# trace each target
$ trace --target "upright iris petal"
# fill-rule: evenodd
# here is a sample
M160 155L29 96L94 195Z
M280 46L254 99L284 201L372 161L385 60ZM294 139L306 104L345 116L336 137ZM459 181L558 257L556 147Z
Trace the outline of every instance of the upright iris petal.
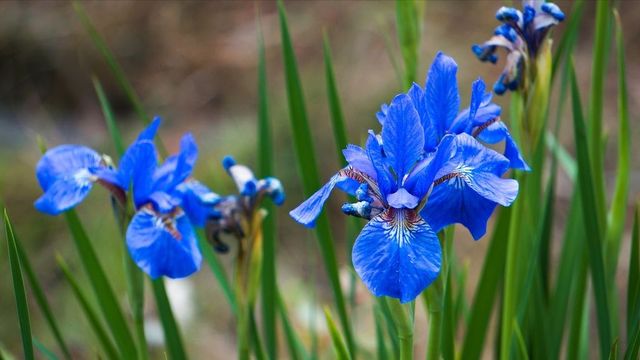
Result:
M436 127L439 139L443 137L458 113L460 106L460 97L456 77L458 66L452 58L439 52L431 66L426 82L425 93L427 109L427 113L431 121Z

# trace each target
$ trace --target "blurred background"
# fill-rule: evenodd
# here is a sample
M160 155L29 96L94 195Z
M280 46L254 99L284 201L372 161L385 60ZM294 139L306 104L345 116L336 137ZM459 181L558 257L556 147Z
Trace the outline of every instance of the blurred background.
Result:
M290 136L276 3L269 1L151 2L121 1L86 1L86 9L149 112L164 119L160 132L171 153L176 151L183 132L194 132L201 153L194 175L220 194L236 192L220 163L223 156L232 153L239 162L256 168L257 78L256 8L260 9L266 46L268 83L275 149L275 175L282 180L289 197L278 213L278 260L279 284L294 323L306 344L310 345L309 328L317 327L322 358L332 358L321 305L333 302L313 233L292 221L286 214L302 200ZM40 155L36 137L41 136L49 147L67 143L84 144L109 155L115 152L90 78L95 75L104 86L126 140L133 140L143 126L68 2L48 1L35 2L1 1L0 12L0 200L13 219L16 233L28 251L75 358L95 358L96 342L55 261L55 253L64 255L84 284L88 286L64 220L40 214L32 206L41 193L33 169ZM380 130L374 113L401 90L384 44L380 23L388 28L394 42L395 4L391 1L286 1L290 28L298 61L309 116L323 176L328 179L338 167L328 112L322 50L322 31L326 28L331 42L335 70L351 143L361 144L368 129ZM478 62L470 49L472 44L485 42L498 24L494 16L503 1L427 1L419 74L421 85L436 53L440 50L456 58L463 107L469 102L471 83L479 76L492 85L502 71L502 61L495 66ZM202 270L187 280L168 282L168 288L191 356L197 359L233 359L235 355L235 327L229 308L214 278L204 264ZM107 192L97 187L78 210L125 309L127 305L120 243ZM621 1L620 10L626 38L629 96L632 139L639 138L640 90L640 37L640 1ZM21 345L5 241L0 244L0 346L15 354L20 354ZM469 266L467 301L472 299L490 236L475 243L464 228L457 229L455 246L462 261ZM595 1L587 1L575 57L581 88L586 95L589 89ZM614 61L609 66L605 118L609 147L604 164L611 172L608 183L613 185L617 137L617 87ZM356 334L364 349L375 350L371 294L358 282L354 320ZM331 211L337 249L346 288L351 275L349 249L345 233L345 218L340 211ZM163 335L155 317L153 299L146 297L147 330L150 342L161 344ZM572 186L563 172L558 182L557 217L565 217ZM32 302L32 324L36 338L55 349L49 330ZM427 325L422 306L417 306L416 353L424 352ZM632 156L630 199L636 199L640 191L640 157ZM624 293L629 245L629 233L625 235L619 270L619 290ZM570 116L562 120L560 141L573 153ZM346 198L335 194L327 206L337 210ZM563 227L555 229L554 249L559 248ZM507 113L509 96L494 98ZM556 1L567 14L571 12L572 1ZM640 154L640 144L632 140L632 154ZM553 35L558 42L565 25L561 24ZM225 264L230 265L234 255L221 256ZM556 122L556 110L552 105L550 122ZM492 346L487 346L487 358L492 358Z

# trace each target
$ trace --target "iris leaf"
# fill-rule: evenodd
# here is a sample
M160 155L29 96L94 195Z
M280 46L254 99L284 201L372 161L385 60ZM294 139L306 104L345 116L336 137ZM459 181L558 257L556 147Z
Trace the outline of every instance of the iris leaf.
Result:
M338 360L351 360L351 357L350 357L344 341L333 319L329 308L325 305L324 310L327 324L334 349Z
M58 360L58 358L48 349L39 341L38 342L37 338L33 337L32 339L34 344L38 349L47 359L52 360Z
M263 235L262 294L262 306L263 330L267 351L271 360L277 359L277 326L276 322L277 310L276 254L276 213L274 204L269 201L263 205L269 214L262 223ZM274 174L273 155L274 151L268 104L269 100L266 73L265 51L260 14L258 14L257 28L258 54L258 133L259 161L258 174L263 178Z
M124 316L109 282L86 232L80 221L75 210L70 210L65 213L65 217L83 265L88 275L103 316L108 325L114 338L122 358L127 359L137 359L137 353L135 344L125 320Z
M463 359L480 359L484 347L487 331L473 331L473 329L488 329L493 308L494 308L499 285L503 279L505 266L504 259L506 258L507 246L507 240L512 209L510 208L505 208L500 210L492 238L491 238L478 284L475 291L474 300L471 306L466 327L467 331L465 335L460 358Z
M59 347L66 359L71 359L71 355L53 314L51 307L46 297L43 289L38 279L22 244L14 233L16 241L17 249L21 266L33 292L36 302L43 314L47 323L50 328Z
M602 249L602 225L598 218L596 196L591 176L591 164L588 143L587 145L586 131L582 114L582 107L574 70L572 70L572 101L574 132L578 162L578 172L581 183L580 187L587 238L587 247L589 255L589 261L596 303L596 314L598 322L598 331L600 342L601 358L606 358L612 345L607 289L604 269Z
M82 311L99 343L107 358L113 360L121 359L119 355L96 311L90 303L87 297L83 291L78 281L64 259L59 254L56 258L58 263L78 302Z
M628 200L630 173L630 135L628 109L628 102L624 46L624 42L621 23L618 13L614 9L616 24L618 67L618 83L619 87L618 104L619 115L618 148L618 160L616 180L612 201L608 216L608 220L605 256L606 254L607 278L611 286L615 286L614 278L617 266L624 228ZM616 291L615 288L610 291Z
M321 187L320 177L307 115L293 47L288 27L286 15L283 3L279 0L278 4L282 36L283 52L286 83L289 107L289 114L297 162L303 185L304 195L308 197ZM322 213L316 221L316 234L333 293L339 317L345 336L350 355L354 358L356 350L350 322L347 314L344 296L340 284L338 273L338 267L332 234L326 213Z
M637 301L640 294L640 224L639 203L636 203L636 206L631 239L631 243L627 292L627 319L626 323L627 327L627 342L631 342L631 335L634 324L638 322L638 314L640 314L640 303Z
M25 287L15 238L13 228L6 209L4 209L4 220L8 251L15 298L17 307L17 311L21 336L25 359L30 360L35 359L33 347L30 319Z
M162 325L164 333L164 337L170 360L182 360L187 359L187 355L182 343L180 331L177 323L173 315L168 297L167 296L163 278L152 280L152 288L155 296L157 309Z
M225 271L217 256L208 242L204 240L205 236L203 230L198 230L198 236L200 248L204 258L214 276L220 285L221 289L229 304L233 314L237 316L237 305L234 294Z
M112 108L107 98L103 88L100 82L96 77L92 77L92 81L101 106L114 146L116 151L116 155L120 158L124 155L125 149L121 135L115 120Z
M288 313L285 305L280 294L278 292L278 311L280 315L282 323L286 341L289 351L290 358L293 360L309 360L310 357L299 338L297 333L288 317Z
M421 19L422 13L419 11L421 6L414 0L396 0L396 7L397 35L404 64L403 90L408 91L412 83L416 78L418 67L418 62L421 33Z

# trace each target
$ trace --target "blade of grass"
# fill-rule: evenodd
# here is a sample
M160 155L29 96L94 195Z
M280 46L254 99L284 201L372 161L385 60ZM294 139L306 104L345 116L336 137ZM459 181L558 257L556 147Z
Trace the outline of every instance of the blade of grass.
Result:
M629 269L627 291L627 319L626 323L627 333L627 341L629 343L633 326L633 323L637 321L637 317L633 318L640 308L638 300L638 296L640 293L640 215L639 211L640 203L636 202L636 206L631 239L631 245L629 263Z
M30 360L35 360L33 346L29 311L24 283L16 242L11 222L8 215L6 208L4 210L4 220L10 266L13 283L14 294L16 302L21 336L25 359Z
M32 337L32 338L34 344L38 349L47 359L52 360L58 360L58 358L48 349L39 341L34 337Z
M124 72L116 60L115 57L98 32L80 1L76 0L72 0L73 7L82 24L88 33L92 41L107 63L124 93L131 103L138 116L146 126L151 123L151 119L145 110L135 91L126 76ZM160 137L156 135L156 140L158 151L164 159L167 157L167 151Z
M75 210L70 210L65 213L65 217L83 265L88 275L103 315L114 338L122 358L127 359L137 359L137 350L121 309L109 282L86 232L80 221Z
M619 116L618 149L618 169L613 196L608 216L608 223L606 237L606 246L605 250L607 270L606 273L611 286L615 286L614 278L617 267L622 238L626 216L629 189L630 167L630 134L628 112L628 98L627 93L624 42L621 22L618 12L614 9L616 28L618 67L618 81L619 89L618 102ZM610 291L617 291L613 287Z
M420 39L421 35L420 25L421 15L418 10L418 7L415 0L396 0L396 7L397 36L400 45L400 49L404 63L403 89L406 91L410 88L417 75Z
M578 87L574 68L572 62L572 100L574 131L578 161L578 172L581 183L580 189L587 236L587 247L589 255L589 261L596 304L596 315L598 322L598 331L600 342L600 352L602 358L606 358L612 345L608 299L602 252L602 233L601 223L598 219L596 194L593 183L589 150L586 137L586 131L582 114L582 106L580 102Z
M608 359L611 360L617 360L618 358L618 354L619 338L616 338L615 340Z
M633 332L630 337L630 341L627 350L626 349L624 360L634 360L638 359L640 348L640 325L639 327L637 319L635 324Z
M282 37L284 64L291 125L297 162L303 185L304 195L308 197L321 187L318 167L304 102L304 98L298 72L297 66L287 22L285 10L282 1L278 1ZM343 331L345 336L350 355L355 358L356 347L346 309L343 293L340 284L338 273L338 266L329 222L326 213L322 213L316 221L316 234L330 282Z
M546 145L552 152L564 169L567 175L572 182L575 182L575 178L577 173L577 165L575 160L560 143L559 143L554 134L547 132L545 137Z
M278 299L278 311L280 315L283 328L287 345L289 350L289 354L292 360L309 360L310 357L299 338L297 333L288 317L288 313L285 305L279 292L277 293Z
M379 28L381 33L386 50L397 78L399 84L402 89L403 86L403 74L397 59L395 48L394 48L389 29L384 17L380 16L377 19Z
M138 360L145 360L149 358L146 338L144 326L144 277L143 273L137 266L129 255L126 243L126 230L128 226L128 220L126 214L114 200L112 210L113 209L114 217L118 223L121 240L123 263L127 287L127 291L134 327L134 332L138 346ZM98 79L94 76L92 80L115 148L118 158L122 158L125 151L121 135L115 120L111 106ZM132 199L128 203L131 207Z
M160 317L164 333L165 343L169 354L169 358L173 360L185 360L187 357L181 338L181 336L178 325L174 318L164 284L164 278L159 278L152 281L152 288L155 296L158 315Z
M263 220L263 252L262 285L261 289L262 295L262 307L263 329L268 355L271 360L277 359L277 325L276 320L277 311L276 252L276 213L274 205L269 201L263 205L270 215ZM259 99L258 116L258 134L259 162L258 173L262 178L272 175L274 171L273 160L273 154L274 150L269 115L265 52L261 21L259 13L257 17L258 39L258 95Z
M97 77L93 76L92 81L97 95L109 130L118 158L120 158L124 155L125 149L120 132L114 118L113 111L111 106L108 100L101 84Z
M120 359L118 352L99 318L96 311L90 303L74 275L63 258L59 254L56 257L58 263L78 302L82 311L99 343L107 358L112 360L116 360Z
M602 146L602 125L604 94L604 83L606 72L608 45L607 42L607 35L609 24L610 12L608 0L597 1L595 33L592 75L591 77L592 81L591 92L589 101L588 140L591 175L593 182L595 202L599 225L604 230L606 225L605 220L606 204ZM606 350L611 348L607 345Z
M374 318L376 329L377 360L387 360L389 357L383 328L384 316L380 307L376 304L374 304Z
M499 283L503 280L505 265L504 261L507 251L507 241L509 225L511 221L511 208L505 208L500 210L492 238L491 238L479 281L475 291L474 300L471 305L468 322L466 327L467 331L465 335L460 358L463 359L480 359L484 347L487 331L474 331L474 329L488 329L491 315L495 305L498 288Z
M329 308L326 305L324 308L325 316L330 336L332 341L333 347L336 353L336 358L339 360L351 360L347 349L343 339L333 319Z
M19 240L17 236L14 236L16 240L17 249L21 266L27 278L35 298L37 304L45 318L46 321L51 330L58 345L64 356L67 360L71 360L71 354L54 317L53 312L42 287L38 279L22 244Z
M527 350L526 344L520 328L516 320L514 319L513 323L514 333L515 333L519 351L520 351L520 358L524 360L529 360L529 356Z

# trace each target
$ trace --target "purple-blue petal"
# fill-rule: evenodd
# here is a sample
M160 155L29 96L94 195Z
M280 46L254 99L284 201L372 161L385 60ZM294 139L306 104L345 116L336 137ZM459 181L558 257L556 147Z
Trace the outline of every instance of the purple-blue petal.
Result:
M444 136L446 131L454 120L460 108L460 98L456 76L458 66L452 58L440 52L436 57L429 71L425 91L427 112L431 124L435 125L440 138Z
M100 166L102 160L100 155L95 151L85 146L77 145L61 145L48 150L40 159L36 166L36 176L41 187L45 191L58 180L70 176L79 170L83 169L87 169Z
M366 174L370 177L375 180L377 179L377 172L368 156L366 151L358 146L350 144L348 144L346 149L342 150L342 152L348 164L354 168Z
M400 188L395 192L391 194L387 197L388 205L396 209L412 209L416 208L420 200L419 198L411 194L404 188Z
M308 227L315 227L315 221L320 214L325 203L338 182L343 181L346 177L336 174L320 189L296 208L288 213L292 218L299 223Z
M33 204L38 211L51 215L57 215L74 207L84 200L89 193L93 185L93 181L86 179L84 175L90 175L87 169L80 170L76 175L71 175L57 180L48 186L46 192Z
M505 123L501 121L496 121L478 133L477 139L490 144L494 144L506 139L505 146L504 155L510 162L510 168L526 171L531 171L518 147L508 130Z
M376 171L377 177L377 183L384 201L388 194L396 190L396 182L389 170L387 165L386 158L383 157L382 148L375 134L370 129L369 133L369 137L366 144L366 150L370 160Z
M425 92L418 84L414 83L407 94L411 99L415 108L419 115L424 134L424 151L429 152L434 151L438 144L438 133L435 125L431 123L431 119L427 113Z
M147 140L152 141L155 137L158 129L161 124L161 118L157 115L152 122L140 133L137 139L139 141Z
M413 211L389 209L371 220L363 229L356 241L353 248L352 257L354 267L363 282L375 296L388 296L399 299L403 304L413 300L436 279L440 271L441 263L441 250L437 235L423 219Z
M191 223L196 227L204 227L207 219L212 212L214 205L221 201L222 197L212 191L206 186L198 181L191 179L180 184L177 189L181 193L182 197L181 207L187 215Z
M453 145L454 135L447 135L442 140L438 146L436 152L429 154L414 167L404 183L404 187L413 195L420 199L426 196L431 186L438 171L442 169L443 165L452 158L455 154L457 147Z
M164 220L145 208L135 214L127 230L126 241L131 257L138 266L153 279L165 276L172 278L184 278L199 270L202 260L202 256L194 230L184 213L180 213L174 218ZM171 227L166 226L168 222ZM179 238L175 237L178 233Z
M421 156L424 146L424 133L420 122L420 118L409 96L402 94L395 97L390 105L385 123L382 130L382 136L385 154L399 181L403 179L405 174L409 172Z

